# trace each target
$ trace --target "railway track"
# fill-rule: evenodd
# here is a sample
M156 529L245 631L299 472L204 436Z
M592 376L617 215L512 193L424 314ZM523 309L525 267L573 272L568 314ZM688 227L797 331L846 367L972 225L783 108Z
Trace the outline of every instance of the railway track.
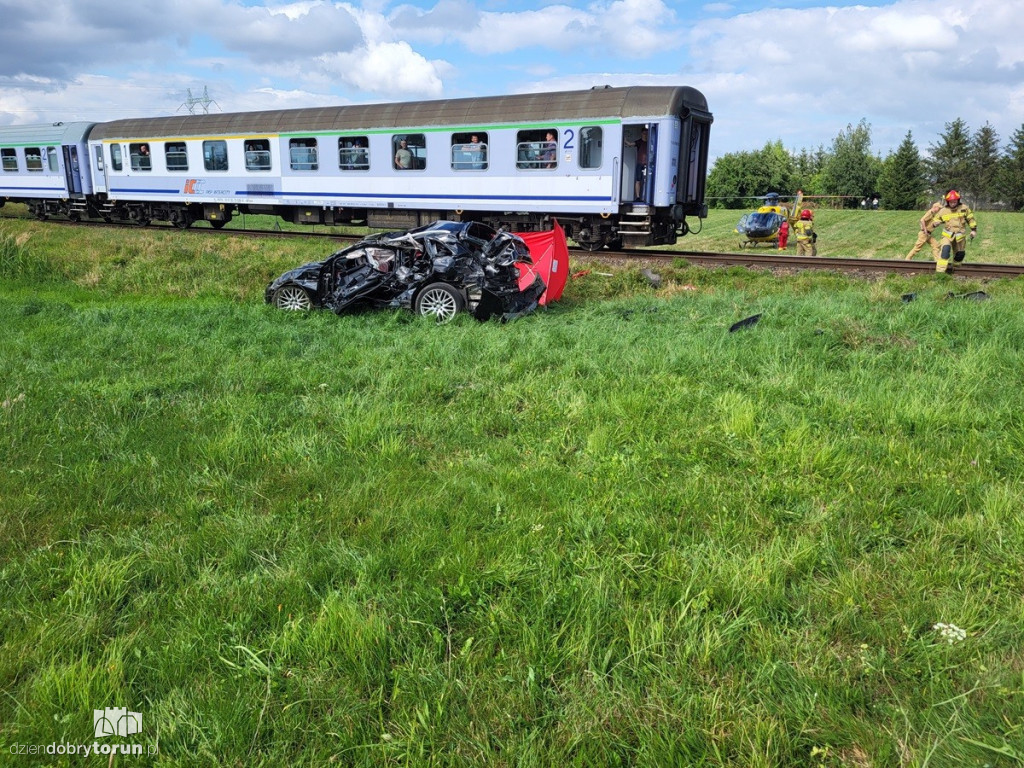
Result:
M731 253L717 253L697 251L659 251L591 252L570 250L570 257L627 260L646 260L650 262L670 263L678 259L702 266L743 266L766 269L815 270L829 270L854 273L865 272L910 274L910 275L935 273L934 261L926 260L915 261L837 257L805 257L783 254ZM966 261L954 266L953 273L958 276L984 279L1024 277L1024 265L989 264Z
M934 262L927 260L914 261L837 257L804 257L787 254L746 252L715 252L684 250L654 250L594 251L570 249L570 258L624 264L642 262L649 264L669 264L681 259L691 264L712 267L741 266L773 270L828 270L853 273L895 273L913 275L934 273ZM359 236L325 232L295 231L275 229L239 229L227 227L220 229L198 226L186 231L202 236L238 236L276 238L324 238L342 242L359 240ZM990 264L966 261L953 267L955 276L981 279L1012 278L1024 276L1024 265ZM92 226L125 229L126 224L110 224L98 221L75 222L50 219L51 224L79 227ZM170 224L150 224L129 228L137 230L176 230ZM1 218L32 218L21 216L5 216Z

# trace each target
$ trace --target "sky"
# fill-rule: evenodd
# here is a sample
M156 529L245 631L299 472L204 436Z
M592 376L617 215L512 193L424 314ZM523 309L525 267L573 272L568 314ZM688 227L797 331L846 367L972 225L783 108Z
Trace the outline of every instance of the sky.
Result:
M0 126L172 115L194 111L225 112L479 96L589 88L596 85L690 85L705 94L715 119L711 136L711 156L758 149L776 140L792 151L828 149L837 135L864 120L871 128L872 150L884 158L909 132L923 155L955 119L963 119L972 132L989 122L1004 143L1024 124L1024 6L1022 0L968 0L959 4L909 0L818 3L813 0L740 0L702 3L655 0L570 0L560 3L496 0L333 1L177 0L0 0Z

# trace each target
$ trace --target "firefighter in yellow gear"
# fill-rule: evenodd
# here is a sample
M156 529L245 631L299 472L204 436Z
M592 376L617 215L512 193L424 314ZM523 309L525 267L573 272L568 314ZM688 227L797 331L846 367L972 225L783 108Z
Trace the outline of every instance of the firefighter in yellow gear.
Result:
M813 222L813 215L810 209L803 209L800 214L799 220L795 223L794 228L796 234L797 246L796 256L816 256L816 245L817 235L814 231Z
M939 244L932 235L932 232L938 224L934 217L943 206L943 202L939 201L934 203L923 216L920 221L920 231L918 235L917 240L911 250L904 259L911 260L927 243L930 247L935 261L939 261L940 251Z
M951 272L949 265L951 256L954 263L961 263L965 257L966 241L968 237L973 240L977 231L977 224L970 208L962 202L959 193L954 189L950 189L944 197L944 205L935 215L934 219L942 228L942 237L939 257L936 261L936 271L940 273Z

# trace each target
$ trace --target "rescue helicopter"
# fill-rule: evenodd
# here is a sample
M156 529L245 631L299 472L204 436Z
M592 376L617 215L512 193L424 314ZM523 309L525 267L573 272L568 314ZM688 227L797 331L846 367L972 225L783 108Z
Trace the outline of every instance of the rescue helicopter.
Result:
M738 244L741 249L749 245L755 247L760 244L779 246L779 229L785 221L791 227L799 217L803 195L803 191L798 191L791 201L785 203L779 193L771 192L762 197L763 203L756 211L745 214L741 217L735 229L743 237Z

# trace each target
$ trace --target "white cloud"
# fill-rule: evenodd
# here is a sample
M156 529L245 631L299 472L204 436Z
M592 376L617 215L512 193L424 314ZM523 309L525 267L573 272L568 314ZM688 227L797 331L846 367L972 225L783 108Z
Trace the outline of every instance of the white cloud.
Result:
M352 50L362 44L362 33L356 18L348 8L325 3L302 3L275 8L224 6L220 14L224 23L214 33L226 47L245 54L255 61L278 61L302 59L329 53Z
M323 57L321 61L324 68L354 88L372 93L398 97L411 95L420 98L440 97L444 91L440 71L446 66L443 62L429 61L405 42L386 42L372 44L355 52Z
M450 40L456 40L467 30L475 29L479 23L481 14L470 0L441 0L432 9L424 10L412 5L401 5L388 16L389 27L398 35L406 35L413 41L437 44Z
M1000 127L1004 138L1024 120L1024 103L1008 100L1007 80L1019 89L1024 81L1024 45L1017 31L1024 15L1000 0L976 0L963 8L913 0L900 0L885 7L823 7L798 10L767 10L695 23L687 41L694 58L693 84L704 92L716 117L715 132L721 144L750 150L780 137L791 149L828 145L840 131L864 118L872 125L875 147L894 147L910 129L921 146L934 142L947 124L960 116L974 130L989 121Z
M1019 3L991 0L944 6L927 0L896 0L880 6L850 5L857 0L832 0L817 7L736 11L752 3L712 2L698 8L660 0L566 0L547 6L515 0L301 0L53 0L40 17L32 0L0 0L0 123L84 119L102 120L134 114L173 114L181 105L190 86L196 94L205 86L226 111L386 100L585 88L595 85L688 84L704 92L716 117L711 149L716 153L759 147L778 138L793 149L828 144L846 126L867 118L876 149L895 147L910 128L922 147L935 140L946 124L960 116L974 129L990 121L1005 139L1024 122L1024 38L1019 32L1024 15Z
M442 0L430 10L422 10L410 5L402 5L389 17L396 31L409 35L411 40L425 40L431 42L458 41L470 51L479 55L505 54L529 48L547 49L554 52L580 50L612 52L614 57L641 58L658 54L677 45L675 12L661 0L600 0L581 7L568 4L549 5L537 10L500 12L479 11L473 4L464 0Z

